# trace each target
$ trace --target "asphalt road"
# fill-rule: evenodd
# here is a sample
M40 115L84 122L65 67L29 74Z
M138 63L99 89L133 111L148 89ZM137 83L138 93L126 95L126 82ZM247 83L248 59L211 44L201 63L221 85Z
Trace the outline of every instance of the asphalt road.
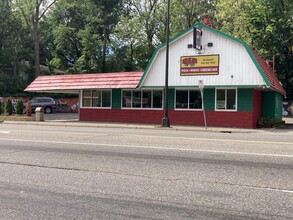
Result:
M17 125L1 123L0 128L0 219L151 219L293 219L293 137L292 132L236 133L221 133L165 130L161 129L125 129L84 127L42 126L21 124Z

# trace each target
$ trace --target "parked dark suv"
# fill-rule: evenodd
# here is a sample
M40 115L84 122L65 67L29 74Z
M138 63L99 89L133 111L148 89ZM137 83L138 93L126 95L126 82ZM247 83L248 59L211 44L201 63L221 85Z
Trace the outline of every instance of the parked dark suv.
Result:
M45 113L52 113L53 109L57 108L56 107L56 104L53 98L47 97L35 97L30 100L32 112L33 110L34 112L37 107L43 107Z

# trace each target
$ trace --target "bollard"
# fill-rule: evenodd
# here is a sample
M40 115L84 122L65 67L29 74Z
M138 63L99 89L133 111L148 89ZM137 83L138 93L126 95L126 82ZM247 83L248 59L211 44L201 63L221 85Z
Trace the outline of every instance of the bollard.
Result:
M38 121L44 121L44 109L41 107L37 107L35 110L35 120Z

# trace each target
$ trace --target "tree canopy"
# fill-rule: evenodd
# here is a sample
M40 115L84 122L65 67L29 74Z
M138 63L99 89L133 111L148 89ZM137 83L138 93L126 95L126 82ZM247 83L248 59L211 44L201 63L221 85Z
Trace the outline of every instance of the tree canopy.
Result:
M155 48L166 40L166 6L167 0L38 0L34 1L22 0L1 0L0 5L0 78L0 93L14 93L20 90L38 75L47 74L60 74L56 69L69 73L107 72L144 70ZM265 58L271 60L275 57L275 69L279 79L283 82L289 98L293 98L293 4L291 0L171 0L171 21L170 25L171 37L209 16L216 28L235 37L243 40ZM11 85L13 82L20 86L13 88L4 85ZM50 71L42 71L42 66L48 66Z

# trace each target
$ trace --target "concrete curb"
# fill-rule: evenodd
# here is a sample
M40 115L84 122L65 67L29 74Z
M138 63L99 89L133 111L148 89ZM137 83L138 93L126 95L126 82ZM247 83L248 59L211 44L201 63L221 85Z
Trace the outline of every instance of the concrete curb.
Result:
M3 124L23 124L27 125L48 126L53 126L76 127L83 127L106 128L113 128L136 129L153 129L164 130L187 131L193 131L206 132L227 133L262 133L273 132L277 129L270 128L272 129L246 129L234 128L212 127L208 127L206 130L204 127L184 126L172 126L169 128L162 127L158 125L131 124L109 123L90 122L68 121L55 121L49 120L51 121L44 121L40 122L32 121L4 121Z

